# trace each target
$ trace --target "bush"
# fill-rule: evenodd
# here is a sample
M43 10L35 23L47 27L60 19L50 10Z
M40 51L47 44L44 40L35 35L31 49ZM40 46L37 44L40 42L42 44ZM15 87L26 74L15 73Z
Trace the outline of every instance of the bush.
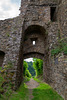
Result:
M23 75L28 77L31 78L31 75L28 69L28 65L26 61L24 61L23 64Z
M0 98L3 98L4 99L4 97L6 98L9 97L11 94L12 93L12 86L14 85L11 83L12 77L13 76L13 73L8 73L9 68L11 68L12 65L11 64L5 65L4 68L2 69L2 67L0 68ZM2 96L2 95L4 95ZM3 96L5 96L3 97Z
M25 72L25 76L29 77L30 78L31 78L31 74L30 74L29 70L26 70Z
M33 66L34 67L36 72L36 76L42 75L43 73L43 61L40 59L34 58L33 61L34 59Z

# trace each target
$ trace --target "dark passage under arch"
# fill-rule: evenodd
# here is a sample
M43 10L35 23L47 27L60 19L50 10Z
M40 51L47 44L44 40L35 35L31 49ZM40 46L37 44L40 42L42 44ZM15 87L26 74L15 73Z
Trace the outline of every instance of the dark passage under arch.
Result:
M5 54L3 51L0 51L0 67L2 67L3 62Z

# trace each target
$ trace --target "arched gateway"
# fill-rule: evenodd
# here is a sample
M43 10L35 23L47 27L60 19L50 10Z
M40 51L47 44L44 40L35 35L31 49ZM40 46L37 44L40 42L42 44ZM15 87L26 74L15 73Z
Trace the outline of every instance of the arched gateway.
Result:
M44 53L46 49L47 44L46 46L45 44L47 40L47 36L46 31L42 26L36 25L32 25L30 26L25 30L24 34L24 38L23 41L24 39L23 43L24 41L23 52L23 56L24 58L29 57L35 57L39 58L44 59Z
M37 25L31 25L29 26L25 29L24 30L23 36L21 41L20 56L19 58L23 60L21 60L20 61L20 67L18 67L18 71L21 71L19 73L21 74L19 76L21 77L18 77L18 72L17 75L17 80L20 80L18 81L19 85L18 83L19 86L22 80L22 76L21 78L23 71L22 73L23 69L23 61L25 58L35 57L43 60L44 64L43 62L43 77L45 78L43 78L45 82L47 82L49 84L51 79L50 78L50 70L49 55L49 48L48 44L49 46L48 39L48 34L43 26ZM48 69L49 67L49 71Z
M44 63L43 64L43 76L45 81L49 83L49 81L47 77L48 72L47 68L51 65L47 62L49 62L49 55L48 40L48 35L44 27L43 27L39 25L32 25L28 27L24 32L24 37L23 41L24 39L23 44L24 42L23 51L23 58L26 59L24 58L34 57L42 59Z

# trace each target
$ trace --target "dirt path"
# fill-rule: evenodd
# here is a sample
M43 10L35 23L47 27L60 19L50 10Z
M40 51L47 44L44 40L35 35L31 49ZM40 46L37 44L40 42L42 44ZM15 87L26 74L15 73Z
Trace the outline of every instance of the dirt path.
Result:
M32 92L35 87L36 89L39 85L38 81L37 83L32 77L30 80L31 81L26 82L27 87L28 85L29 93L29 100L32 100L33 98Z
M26 82L26 84L28 87L28 89L33 89L39 86L39 83L37 82L32 78L31 77L30 81Z

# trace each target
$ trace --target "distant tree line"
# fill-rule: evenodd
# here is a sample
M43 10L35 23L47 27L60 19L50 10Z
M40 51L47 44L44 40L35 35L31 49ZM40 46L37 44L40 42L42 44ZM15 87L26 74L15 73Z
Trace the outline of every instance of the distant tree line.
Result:
M32 61L28 62L24 61L23 66L23 75L30 78L33 77L35 77L36 75L36 77L43 74L43 61L41 59L33 58L33 63Z

